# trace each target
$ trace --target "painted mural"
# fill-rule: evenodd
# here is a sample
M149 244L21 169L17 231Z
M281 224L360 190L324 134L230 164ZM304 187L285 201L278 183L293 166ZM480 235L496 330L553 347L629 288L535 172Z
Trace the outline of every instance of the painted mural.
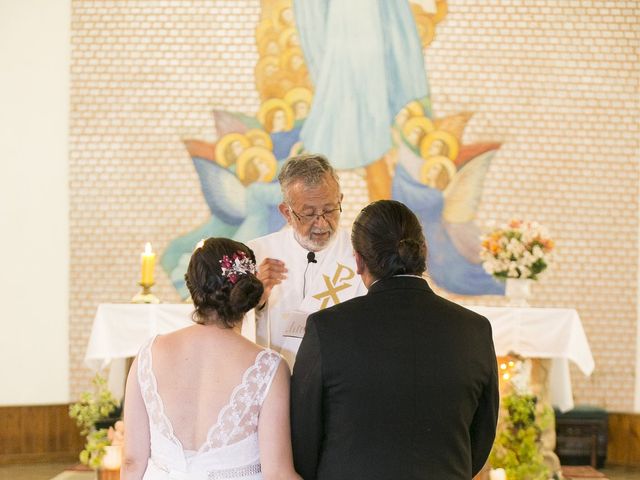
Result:
M255 68L255 83L261 102L258 111L250 114L214 109L217 138L214 144L191 138L184 142L200 180L203 196L212 214L208 222L172 241L162 256L162 265L183 298L188 296L184 278L190 255L198 241L208 236L224 236L244 241L279 230L285 223L277 208L282 199L276 174L287 157L306 151L325 154L337 170L364 169L370 201L389 197L407 204L421 219L429 247L428 270L433 281L450 292L463 295L504 294L504 287L481 269L479 230L474 221L491 159L501 145L494 143L463 145L462 136L472 113L465 112L444 118L437 117L432 110L424 53L434 39L437 26L447 15L446 0L399 1L377 0L322 1L294 0L263 0L260 20L255 32L259 58Z

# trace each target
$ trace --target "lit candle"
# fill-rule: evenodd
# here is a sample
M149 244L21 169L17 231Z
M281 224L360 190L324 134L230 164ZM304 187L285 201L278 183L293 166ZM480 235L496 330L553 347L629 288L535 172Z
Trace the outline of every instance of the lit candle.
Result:
M118 445L110 445L104 447L105 453L102 460L102 467L108 470L116 470L120 469L122 461L122 446Z
M499 468L497 469L491 469L489 475L489 479L492 480L506 480L506 473L504 469L503 468Z
M145 250L142 256L142 265L141 284L148 286L152 285L154 282L154 277L155 255L152 250L151 244L148 241L145 246Z

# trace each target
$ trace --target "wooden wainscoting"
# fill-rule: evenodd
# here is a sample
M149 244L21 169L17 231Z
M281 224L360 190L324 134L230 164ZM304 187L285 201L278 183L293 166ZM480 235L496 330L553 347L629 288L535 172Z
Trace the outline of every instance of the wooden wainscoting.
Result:
M640 414L632 413L609 413L608 426L608 436L607 463L613 465L636 466L640 466Z
M6 464L63 461L76 462L84 443L73 420L68 417L68 405L27 406L0 407L0 465ZM640 466L640 414L632 413L609 413L607 463L613 465Z
M80 435L74 421L68 417L69 404L61 405L25 406L0 407L0 464L26 463L62 461L74 462L78 460L78 455L84 444L84 439Z

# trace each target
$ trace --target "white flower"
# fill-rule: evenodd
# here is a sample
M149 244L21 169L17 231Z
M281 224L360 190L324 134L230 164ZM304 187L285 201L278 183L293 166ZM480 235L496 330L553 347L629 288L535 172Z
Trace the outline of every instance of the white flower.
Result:
M526 395L531 393L530 389L532 364L530 359L525 359L527 360L517 362L515 368L514 367L515 372L511 378L511 383L518 395Z
M539 245L535 245L532 250L532 253L535 259L539 259L543 257L544 255L544 253L542 249Z

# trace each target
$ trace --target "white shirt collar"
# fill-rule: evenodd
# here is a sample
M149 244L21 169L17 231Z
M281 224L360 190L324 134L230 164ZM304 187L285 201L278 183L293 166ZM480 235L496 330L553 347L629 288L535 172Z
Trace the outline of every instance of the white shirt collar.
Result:
M411 277L415 278L424 279L424 277L416 275L406 274L398 274L400 275L395 275L389 278L406 277ZM377 279L371 283L368 288L370 288L376 283L382 279Z

